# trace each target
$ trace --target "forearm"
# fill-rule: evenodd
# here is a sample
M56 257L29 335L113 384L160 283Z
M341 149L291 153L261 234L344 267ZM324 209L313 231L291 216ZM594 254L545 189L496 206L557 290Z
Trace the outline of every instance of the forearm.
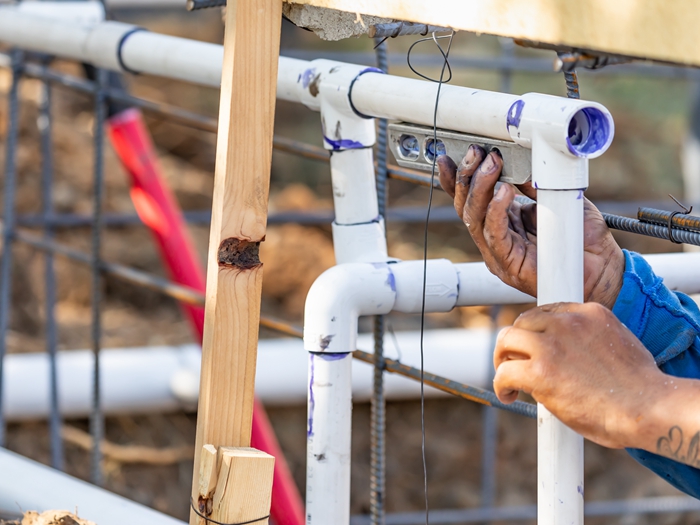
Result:
M639 416L632 426L628 439L629 447L642 449L700 469L700 400L700 381L663 375L648 398L650 406Z

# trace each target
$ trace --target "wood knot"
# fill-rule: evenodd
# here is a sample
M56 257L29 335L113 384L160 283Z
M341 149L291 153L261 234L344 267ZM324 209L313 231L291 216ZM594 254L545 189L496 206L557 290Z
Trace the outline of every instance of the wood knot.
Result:
M254 242L233 238L229 238L222 241L219 247L218 254L218 264L221 266L231 266L242 269L251 269L260 265L259 254L259 250L260 242Z

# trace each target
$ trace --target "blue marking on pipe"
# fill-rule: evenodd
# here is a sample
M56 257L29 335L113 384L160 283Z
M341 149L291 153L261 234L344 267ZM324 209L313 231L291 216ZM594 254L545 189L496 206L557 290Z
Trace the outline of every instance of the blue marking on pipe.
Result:
M396 283L394 274L390 271L389 271L386 283L387 284L389 285L393 292L396 292Z
M314 435L313 430L313 424L315 404L314 390L313 389L315 371L314 354L310 352L310 370L309 393L309 408L307 424L307 437L311 437Z
M328 137L324 136L324 140L327 144L331 146L333 151L338 151L350 149L363 149L367 147L357 141L349 139L341 139L335 140Z
M316 73L316 68L309 68L304 71L300 76L298 80L302 80L302 86L306 89L315 77Z
M351 354L347 353L318 353L317 355L323 359L324 360L329 362L336 361L343 359L349 355Z
M507 128L514 127L518 129L521 121L522 113L525 103L522 99L517 99L511 106L508 112L507 119Z

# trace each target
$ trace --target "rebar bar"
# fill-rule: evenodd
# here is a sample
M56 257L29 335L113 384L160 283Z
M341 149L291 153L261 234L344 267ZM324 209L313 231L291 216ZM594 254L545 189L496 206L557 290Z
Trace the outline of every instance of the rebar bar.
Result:
M493 507L495 502L496 486L496 465L498 445L498 410L492 407L487 406L482 409L482 437L481 486L482 490L481 497L481 506L485 508ZM495 373L493 365L493 353L495 349L498 332L498 316L501 310L501 306L492 306L490 310L491 326L490 354L488 383L491 384Z
M186 7L188 11L198 10L200 9L218 7L222 7L226 6L226 0L187 0Z
M101 486L103 482L102 469L102 455L100 445L104 436L104 417L101 404L100 358L101 342L101 313L102 285L101 252L102 206L104 187L104 131L107 108L106 98L103 89L107 80L107 70L98 69L94 97L94 128L93 132L94 146L93 214L91 253L92 296L91 331L93 357L93 378L92 409L90 417L90 432L93 440L91 474L92 482L96 485Z
M384 392L384 347L385 321L384 316L375 316L373 326L374 348L373 390L371 401L370 428L370 513L372 525L384 525L385 517L385 487L386 483L385 450L386 420L386 402ZM377 139L375 151L376 159L375 171L376 175L376 186L379 215L386 221L387 183L387 119L377 119ZM386 43L380 39L375 38L376 45L375 50L378 68L386 73L388 72Z
M580 99L580 92L577 74L574 67L567 67L562 70L565 80L567 93L567 97L573 99ZM573 55L570 53L559 53L558 56L559 61L563 64L571 64Z
M584 512L586 517L590 517L655 514L673 512L700 512L700 501L687 496L668 496L666 497L654 497L629 500L595 501L585 503ZM430 512L430 524L435 525L452 525L490 521L523 521L537 519L537 506L533 504L505 507L466 509L456 509L434 510ZM424 525L425 517L422 512L388 513L387 518L387 525ZM366 525L370 523L369 516L356 516L351 516L350 525Z
M700 217L688 214L674 212L666 210L661 210L645 207L640 207L637 214L637 219L642 222L654 224L668 227L669 221L675 233L676 229L681 229L691 231L700 232Z
M394 38L401 36L420 35L426 36L430 33L439 33L452 31L451 29L440 26L409 22L398 21L382 24L378 24L371 26L368 33L370 37L379 39Z
M57 329L55 313L56 295L56 286L53 253L46 251L44 260L46 325L45 335L47 352L49 356L49 401L50 407L49 428L51 455L51 465L62 472L64 468L63 443L61 432L62 422L59 405L58 390L58 379L56 358L57 346ZM39 113L37 123L39 131L42 162L41 174L42 218L47 219L53 212L52 198L53 176L52 119L51 108L52 95L51 91L52 87L49 81L43 79ZM52 240L54 235L53 228L48 220L44 220L43 230L45 240ZM45 58L43 63L44 68L48 66L50 59Z
M17 168L16 159L19 130L19 85L21 80L24 55L21 50L14 49L11 53L12 63L12 80L8 96L8 125L6 143L5 174L2 249L2 255L0 259L0 446L5 446L5 420L2 408L3 404L3 382L4 370L3 366L4 358L7 348L7 335L10 313L12 285L12 247L15 224L15 198L17 178Z
M492 406L530 418L536 418L536 405L519 401L508 405L499 401L495 394L483 389L463 384L428 372L424 372L424 383L436 389L483 405ZM385 371L420 381L420 369L406 365L389 358L385 358ZM353 354L354 358L371 364L375 363L373 354L357 350Z

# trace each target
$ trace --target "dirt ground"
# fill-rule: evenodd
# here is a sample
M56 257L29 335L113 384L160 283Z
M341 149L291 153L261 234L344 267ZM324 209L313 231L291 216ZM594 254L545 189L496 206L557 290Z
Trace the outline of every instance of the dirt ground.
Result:
M633 92L624 79L612 87L593 80L590 91L610 99L619 130L615 148L595 165L590 197L604 199L662 198L666 191L680 191L678 153L684 124L677 112L660 118L661 110L640 115L637 107L625 97ZM482 408L457 398L426 401L427 456L431 508L466 508L480 505ZM260 255L265 265L263 312L300 324L306 291L319 274L334 263L330 227L271 226ZM173 301L106 277L104 285L104 347L191 343L191 330ZM60 213L87 213L91 212L91 102L81 95L55 89L55 206ZM148 117L167 180L184 210L208 210L213 186L214 136ZM387 506L389 511L421 511L423 479L420 448L420 405L417 401L389 403L387 418ZM190 460L160 467L122 464L108 459L104 465L107 489L182 519L187 517L192 468ZM534 422L505 412L498 418L497 505L531 504L536 501L536 431ZM44 352L43 256L19 245L15 248L9 352ZM624 453L586 444L586 497L591 501L678 494L670 486L635 463ZM325 209L332 207L327 167L276 152L273 162L271 211ZM90 291L88 270L57 258L59 348L69 350L89 347ZM195 415L186 413L132 417L109 417L107 421L106 438L117 444L167 447L194 444ZM26 80L21 89L22 106L17 207L20 214L37 213L40 170L36 113L40 85ZM165 275L148 233L141 226L105 230L103 258ZM267 409L299 488L304 491L306 407ZM131 78L130 88L141 96L184 106L215 117L218 96L214 90L174 84L160 79ZM353 416L352 513L361 515L369 511L369 405L357 404ZM429 245L430 257L447 257L455 261L478 260L478 254L459 223L431 225ZM49 452L47 428L43 421L9 425L7 448L48 464ZM210 12L196 26L179 18L140 14L139 22L154 29L212 41L221 39L219 16ZM277 133L320 144L317 115L300 108L279 103L276 126ZM126 178L113 152L107 147L105 212L134 213ZM390 253L401 258L421 258L422 226L391 224L389 228ZM472 308L428 317L428 327L472 326L489 322L485 308ZM590 520L589 523L688 525L700 523L700 515L671 515ZM400 183L391 183L391 206L426 205L427 191ZM89 455L81 448L66 444L67 472L86 480L89 476ZM648 252L673 249L666 243L622 235L619 241L626 247ZM89 229L58 232L57 240L87 251ZM5 141L7 72L0 69L0 145ZM311 36L284 28L283 46L318 46ZM209 228L192 225L190 232L204 262ZM404 316L393 319L396 329L414 329L418 320ZM633 88L683 93L684 86L641 85ZM498 322L508 324L518 311L507 308ZM80 69L70 64L55 65L65 71L81 75ZM485 47L484 41L470 37L461 44ZM449 205L447 196L437 193L435 205ZM525 90L534 81L524 77L515 82ZM87 421L77 420L69 424L87 430ZM124 13L123 20L134 20L135 14ZM4 148L0 148L0 166L4 158ZM487 85L492 80L474 76ZM617 89L626 95L614 98Z

